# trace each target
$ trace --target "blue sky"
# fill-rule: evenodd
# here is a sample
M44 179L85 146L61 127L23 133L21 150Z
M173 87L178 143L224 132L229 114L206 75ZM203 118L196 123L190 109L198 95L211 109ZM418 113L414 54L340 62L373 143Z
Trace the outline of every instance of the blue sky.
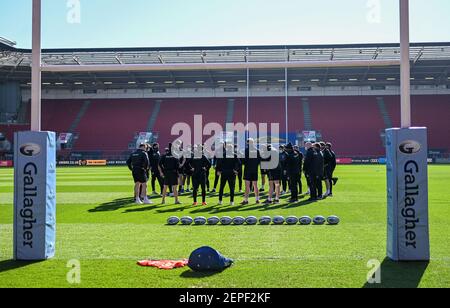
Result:
M93 47L156 47L275 44L331 44L344 43L395 42L399 41L398 28L398 0L237 0L43 0L43 48ZM410 0L411 10L411 40L417 42L450 41L450 0ZM0 0L0 36L16 41L19 47L29 48L31 44L31 0ZM72 11L67 5L79 1L80 5L80 23L68 23L68 17Z

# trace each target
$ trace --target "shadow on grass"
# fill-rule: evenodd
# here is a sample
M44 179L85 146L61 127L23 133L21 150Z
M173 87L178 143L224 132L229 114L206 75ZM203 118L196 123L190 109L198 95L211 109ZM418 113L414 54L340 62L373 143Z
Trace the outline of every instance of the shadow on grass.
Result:
M192 207L187 205L185 206L180 207L177 205L171 205L174 206L168 209L161 210L157 210L157 213L161 214L168 213L182 212L187 210L191 208Z
M217 207L215 206L201 206L203 207L199 207L191 212L192 214L205 213L213 213L215 208Z
M221 213L236 211L238 211L241 206L227 206L229 207L222 205L223 206L216 205L214 206L210 206L202 208L192 211L193 214L204 213L216 214Z
M258 210L262 212L280 209L286 209L308 205L314 202L304 201L292 204L283 203L276 205L252 204L248 206L242 206L238 203L233 206L221 205L216 204L216 205L201 207L196 208L188 204L182 206L172 205L158 205L158 200L154 200L155 204L154 205L142 207L135 204L133 198L122 198L101 204L92 209L87 210L89 213L110 212L121 210L124 210L123 213L134 213L145 212L155 210L160 214L182 212L188 210L193 209L192 214L207 213L212 214L216 214L234 212L248 212ZM229 198L229 193L224 194L224 203L227 203ZM159 195L151 198L154 199L160 199ZM167 209L163 208L167 207Z
M302 207L318 203L320 201L316 201L305 200L295 203L291 203L284 206L283 208L287 209L299 207Z
M381 284L372 284L366 283L362 288L418 288L424 274L428 268L429 262L396 262L392 261L387 257L383 262L381 266Z
M154 210L162 206L154 205L152 206L142 207L138 208L130 209L125 210L123 213L130 213L145 212Z
M307 206L316 203L316 201L311 201L305 200L295 203L282 203L274 205L256 204L252 204L247 206L237 205L232 206L222 205L215 205L203 207L197 208L190 213L195 214L207 213L212 214L220 214L232 212L249 212L258 210L261 212L272 211L280 209L289 209L299 207Z
M128 207L135 206L133 198L123 198L121 199L117 199L110 202L103 203L96 207L87 211L90 213L105 212L107 212L115 211Z
M192 192L188 193L185 193L179 194L179 197L186 197L192 199L193 197Z
M140 205L135 204L135 202L134 198L120 198L122 199L117 199L109 202L103 203L99 205L92 209L87 210L89 213L108 212L116 211L127 208L139 206ZM151 210L156 208L152 207L141 208L129 210L124 211L126 212L139 212ZM161 198L158 196L153 196L149 198L152 199L150 200Z
M0 273L22 268L35 264L43 262L44 261L20 261L10 260L6 260L4 261L0 261Z
M216 272L195 272L191 270L187 270L180 275L181 278L190 279L200 279L214 276L223 272L224 271Z

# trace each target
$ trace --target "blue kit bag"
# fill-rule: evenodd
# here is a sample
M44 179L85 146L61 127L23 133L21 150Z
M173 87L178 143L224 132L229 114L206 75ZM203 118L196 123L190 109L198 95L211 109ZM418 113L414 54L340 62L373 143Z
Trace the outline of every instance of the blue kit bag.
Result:
M226 269L232 265L234 261L221 255L218 251L210 247L202 247L194 251L190 256L188 265L193 271L200 272L217 272L222 271Z

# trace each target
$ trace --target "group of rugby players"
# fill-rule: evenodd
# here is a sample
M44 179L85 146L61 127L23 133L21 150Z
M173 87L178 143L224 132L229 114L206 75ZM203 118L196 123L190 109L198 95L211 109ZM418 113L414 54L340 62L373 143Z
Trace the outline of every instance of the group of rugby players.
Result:
M236 184L238 180L240 193L245 181L244 199L240 205L248 205L250 194L254 193L257 204L261 204L260 193L264 192L267 178L269 183L269 191L264 204L280 204L280 196L287 194L289 189L291 196L289 203L297 203L301 197L309 194L311 202L333 196L333 188L338 179L333 176L336 166L336 156L332 149L332 143L306 143L304 154L300 151L299 147L291 144L283 145L276 149L270 145L261 145L258 149L254 140L249 138L246 145L245 151L240 152L235 144L222 143L212 152L207 151L203 145L196 145L183 149L180 141L169 145L164 154L160 153L159 144L141 144L138 150L131 155L127 162L128 167L132 171L135 184L135 199L137 204L153 204L147 195L147 183L151 177L153 195L157 195L156 190L156 182L160 184L161 190L162 204L165 204L168 193L175 198L175 204L181 204L178 194L191 193L190 187L192 183L193 205L198 206L198 194L201 189L202 205L207 206L206 199L207 192L215 192L219 184L219 205L223 205L224 190L228 183L229 190L230 205L234 205ZM302 176L304 172L309 190L303 196L302 189ZM215 169L214 183L212 188L209 178L211 168ZM262 177L261 188L257 187L260 173ZM323 191L323 181L326 186L326 192Z

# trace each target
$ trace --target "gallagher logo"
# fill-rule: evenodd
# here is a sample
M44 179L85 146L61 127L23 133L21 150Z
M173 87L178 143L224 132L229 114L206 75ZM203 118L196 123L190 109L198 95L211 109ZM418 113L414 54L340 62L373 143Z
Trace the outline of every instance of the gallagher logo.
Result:
M407 154L413 154L418 153L421 149L421 144L416 141L409 140L400 144L399 149L402 153Z
M28 143L23 145L20 147L20 153L25 156L29 156L30 157L39 155L41 152L41 148L39 145L32 143Z

